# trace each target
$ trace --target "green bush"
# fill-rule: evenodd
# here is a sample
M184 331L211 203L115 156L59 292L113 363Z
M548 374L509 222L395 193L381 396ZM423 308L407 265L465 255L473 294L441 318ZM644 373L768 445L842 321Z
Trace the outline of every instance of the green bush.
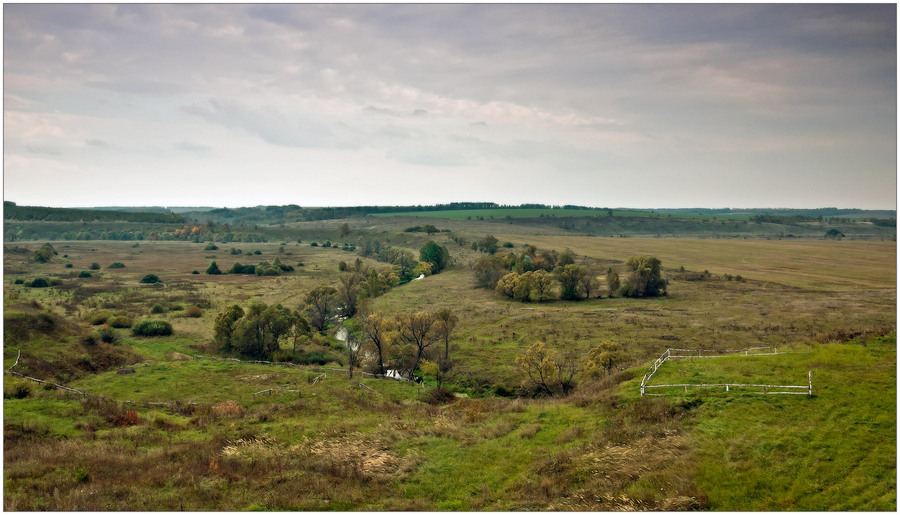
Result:
M129 328L133 326L133 321L129 317L125 316L117 316L110 318L107 322L110 327L117 328Z
M197 270L194 270L190 273L197 276L200 272Z
M171 324L164 320L144 319L135 324L132 328L132 334L135 336L167 336L172 334L173 330Z
M296 358L295 362L302 364L311 365L313 364L321 366L331 362L335 362L341 365L343 364L340 358L330 353L318 351L311 352L302 354Z
M13 281L13 284L24 284L24 280L20 278L18 278Z
M212 243L208 243L204 248L205 251L213 251L218 250L218 246L211 242Z
M109 327L101 327L97 333L97 338L106 343L114 343L118 341L119 337L115 330Z
M101 268L99 264L99 263L94 262L90 265L89 269L94 270L98 270Z
M106 323L110 317L108 313L104 312L96 312L98 313L93 313L89 315L87 321L92 325L100 325Z
M192 318L198 318L202 317L203 313L202 309L195 305L192 305L185 310L184 316Z
M73 268L73 264L71 263L66 263L64 266L64 268Z
M222 273L215 261L212 261L212 262L206 270L206 274L211 275L219 275Z
M77 277L80 278L88 278L92 277L92 274L90 272L86 271L80 271Z
M25 287L40 288L45 288L51 286L47 279L41 278L36 278L31 281L24 283Z
M161 283L162 282L158 276L154 274L147 274L141 278L140 283L149 284Z
M161 314L166 312L166 308L160 304L155 304L151 307L150 312L152 314Z
M113 262L115 263L111 263L108 267L110 269L118 269L125 268L125 266L123 263L119 262Z

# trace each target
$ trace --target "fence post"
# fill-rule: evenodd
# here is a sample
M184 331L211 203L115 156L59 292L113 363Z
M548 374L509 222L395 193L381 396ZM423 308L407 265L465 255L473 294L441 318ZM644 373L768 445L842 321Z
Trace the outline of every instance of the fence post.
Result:
M812 396L812 388L811 371L808 371L809 385L809 396Z

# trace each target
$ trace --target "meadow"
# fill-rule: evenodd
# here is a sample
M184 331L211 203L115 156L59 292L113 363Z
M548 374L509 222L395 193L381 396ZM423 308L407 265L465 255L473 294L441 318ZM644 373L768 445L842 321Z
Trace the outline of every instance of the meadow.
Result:
M466 244L483 236L481 225L465 220L447 222L453 233L404 233L410 217L346 219L352 231L342 239L336 220L280 227L297 235L268 243L219 243L216 251L194 242L54 241L58 255L47 264L33 262L39 243L7 243L4 255L4 369L68 386L89 395L56 390L7 373L4 382L4 508L8 510L528 510L896 510L896 244L890 241L643 238L586 237L497 223L493 235L519 253L528 245L576 254L578 261L597 270L602 299L521 303L475 287L470 266L482 255ZM460 318L449 343L455 366L446 382L457 398L434 403L429 386L348 374L340 361L319 365L269 364L227 361L212 343L215 317L230 305L261 301L298 309L309 289L339 283L339 262L353 263L357 254L334 247L310 246L310 239L355 242L358 236L388 238L391 245L415 251L431 238L449 249L453 264L443 272L398 286L371 301L367 309L392 314L450 308ZM809 351L775 357L667 362L653 381L742 382L771 378L802 382L813 372L814 396L779 396L704 390L641 398L638 385L649 364L667 348L733 349L775 344ZM618 342L627 356L607 376L579 376L574 393L565 397L536 397L523 384L515 359L536 341L581 357L603 340ZM638 299L606 295L605 271L637 253L660 257L669 283L666 297ZM83 337L96 329L89 319L99 311L169 321L173 336L140 337L116 328L117 342L88 344ZM232 265L277 259L296 270L275 277L203 273L214 259L224 271ZM305 348L346 359L332 328ZM55 280L50 288L28 288L24 283L39 276ZM139 283L148 272L158 275L162 284ZM88 279L77 277L93 263L101 265ZM201 309L198 317L185 316L191 306ZM375 269L388 265L363 257Z

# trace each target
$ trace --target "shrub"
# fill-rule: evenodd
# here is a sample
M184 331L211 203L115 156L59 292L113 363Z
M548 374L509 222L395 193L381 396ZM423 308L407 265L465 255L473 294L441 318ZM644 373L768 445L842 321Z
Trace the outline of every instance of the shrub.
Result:
M64 266L64 268L73 268L73 264L71 263L66 263Z
M22 399L28 397L31 393L31 388L29 384L23 383L19 383L8 389L4 389L4 399Z
M77 277L80 278L88 278L92 277L92 274L90 272L86 271L80 271Z
M215 261L212 261L212 262L206 270L206 274L211 275L218 275L222 273Z
M98 270L101 268L99 264L100 263L93 262L89 267L90 270Z
M41 263L45 263L50 261L54 255L57 255L57 253L50 243L45 243L39 250L35 252L34 261Z
M23 284L27 287L38 288L42 288L49 287L50 283L46 279L42 278L36 278L30 281Z
M296 361L301 364L311 365L313 364L321 366L331 362L335 362L341 365L343 364L340 358L330 353L317 351L301 354Z
M197 270L194 270L190 273L197 276L200 272Z
M218 246L211 242L204 247L205 252L206 251L213 251L218 250Z
M160 304L155 304L151 307L150 312L152 314L161 314L166 312L166 308Z
M135 336L167 336L173 333L172 326L165 320L143 319L137 323L132 328L132 334Z
M98 313L93 313L88 316L88 322L92 325L101 325L105 323L109 320L109 314L105 312L96 312Z
M133 321L129 317L125 316L116 316L110 318L107 322L110 327L117 328L129 328L133 326Z
M114 343L118 341L119 337L115 330L109 327L101 327L97 333L97 338L106 343Z
M168 307L169 312L170 311L182 311L184 310L184 306L180 304L173 304Z
M13 281L13 284L24 284L24 280L20 278L18 278Z
M107 267L110 269L118 269L125 268L125 266L123 263L119 262L114 262Z
M192 318L198 318L202 317L203 313L202 309L195 305L192 305L185 310L185 316Z
M140 279L140 283L149 284L161 283L162 282L158 276L154 274L147 274Z

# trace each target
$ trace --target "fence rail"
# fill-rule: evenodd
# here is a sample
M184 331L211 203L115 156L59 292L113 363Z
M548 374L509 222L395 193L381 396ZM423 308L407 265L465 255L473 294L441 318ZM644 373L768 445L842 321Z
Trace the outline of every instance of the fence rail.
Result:
M670 359L716 358L730 355L743 356L770 356L779 354L777 347L755 347L739 350L724 350L682 349L668 348L656 359L642 379L640 387L641 396L660 396L666 394L655 394L646 392L647 389L672 388L684 388L685 393L690 388L720 388L724 387L726 392L730 392L732 388L761 388L763 391L751 392L762 394L804 395L812 396L812 384L811 371L808 371L808 385L739 384L735 383L707 384L675 384L653 385L648 384L652 377L663 364ZM775 390L784 389L797 389L806 391L768 391L771 389ZM785 352L783 350L780 354L797 353L792 351ZM753 351L774 350L774 352L755 352Z

